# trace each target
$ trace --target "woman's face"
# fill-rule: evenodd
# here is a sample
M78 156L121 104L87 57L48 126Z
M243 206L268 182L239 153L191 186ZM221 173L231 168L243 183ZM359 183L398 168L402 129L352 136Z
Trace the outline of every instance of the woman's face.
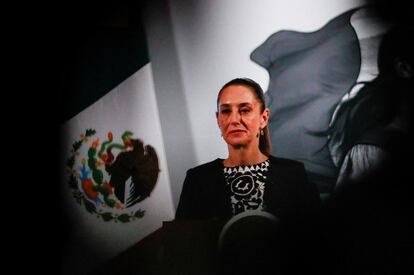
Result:
M257 147L259 143L258 133L260 135L260 129L263 129L267 124L269 116L269 110L266 108L262 114L261 109L261 102L256 98L252 88L240 85L231 85L222 90L219 100L218 105L217 121L224 139L229 145L242 147L257 143Z

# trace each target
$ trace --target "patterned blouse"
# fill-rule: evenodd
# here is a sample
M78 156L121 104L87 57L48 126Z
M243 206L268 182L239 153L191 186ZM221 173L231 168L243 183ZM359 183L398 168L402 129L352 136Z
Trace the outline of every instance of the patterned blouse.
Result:
M230 190L230 197L232 206L233 216L248 210L264 210L263 200L270 162L267 160L261 163L252 165L245 165L233 167L225 167L223 168L226 184Z

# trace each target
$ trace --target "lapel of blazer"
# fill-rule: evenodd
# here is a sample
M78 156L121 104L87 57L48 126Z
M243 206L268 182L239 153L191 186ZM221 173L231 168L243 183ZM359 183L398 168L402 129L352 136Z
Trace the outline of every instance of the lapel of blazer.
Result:
M289 191L287 188L290 186L286 186L285 177L286 172L280 169L280 165L276 158L272 156L269 156L270 164L269 168L268 181L266 184L264 198L264 202L268 211L273 212L278 212L278 209L288 204L289 199Z
M216 162L215 168L212 172L214 180L211 184L214 184L212 195L213 193L214 197L212 199L213 203L216 207L216 211L218 211L219 215L223 215L227 217L232 217L232 210L230 198L230 194L225 181L223 169L224 167L222 164L223 159L217 159Z

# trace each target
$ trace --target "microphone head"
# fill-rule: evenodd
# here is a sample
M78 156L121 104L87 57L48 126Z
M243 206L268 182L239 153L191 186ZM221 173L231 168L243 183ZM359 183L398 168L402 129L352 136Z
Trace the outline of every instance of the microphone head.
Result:
M220 233L218 243L218 249L221 260L225 267L234 271L235 266L238 270L246 272L254 267L256 268L259 266L265 270L265 267L271 267L275 272L276 262L274 260L278 253L279 227L279 219L275 216L268 212L262 211L254 210L243 212L232 217L223 227ZM256 269L251 271L257 271Z

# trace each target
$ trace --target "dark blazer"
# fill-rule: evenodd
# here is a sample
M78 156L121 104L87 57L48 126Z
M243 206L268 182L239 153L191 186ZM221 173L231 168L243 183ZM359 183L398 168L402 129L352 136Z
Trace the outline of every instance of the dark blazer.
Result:
M178 206L176 213L176 220L205 219L227 219L232 217L232 210L229 191L226 187L223 171L223 159L217 159L213 161L188 170L184 183ZM297 161L269 156L270 163L269 176L268 174L269 182L265 185L264 202L267 211L283 219L290 217L300 217L320 207L320 200L316 187L307 180L307 176L303 164Z

